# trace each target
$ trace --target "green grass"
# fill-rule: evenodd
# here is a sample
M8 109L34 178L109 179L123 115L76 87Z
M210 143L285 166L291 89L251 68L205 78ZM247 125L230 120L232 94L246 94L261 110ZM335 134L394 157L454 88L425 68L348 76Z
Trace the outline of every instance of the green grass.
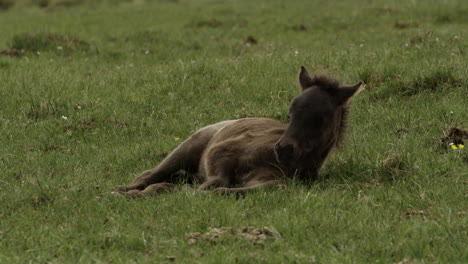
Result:
M15 1L14 5L0 4L0 51L18 51L18 56L0 55L0 201L0 263L170 263L205 263L468 263L467 238L467 149L452 150L439 144L439 138L446 136L451 126L468 129L466 99L468 90L466 42L468 5L461 1L276 1L105 1ZM350 84L364 79L370 88L354 99L347 138L342 147L335 151L321 171L323 178L309 187L291 181L285 189L260 191L242 198L197 194L182 189L150 198L133 200L106 198L98 201L96 195L110 191L114 186L131 182L142 171L153 167L179 143L174 137L186 138L199 128L223 120L252 116L267 117L284 120L291 100L298 93L296 74L302 64L310 71L328 74ZM227 239L215 244L204 241L191 245L186 238L187 233L205 232L211 227L246 227L274 227L281 235L281 240L267 240L263 246L241 239Z

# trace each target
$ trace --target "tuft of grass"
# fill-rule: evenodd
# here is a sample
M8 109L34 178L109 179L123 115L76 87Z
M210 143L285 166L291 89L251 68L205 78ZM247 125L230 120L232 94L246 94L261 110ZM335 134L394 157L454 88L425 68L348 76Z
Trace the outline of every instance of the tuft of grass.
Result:
M139 31L132 34L124 39L128 42L130 42L143 46L150 46L155 45L161 42L162 41L167 40L168 36L168 35L163 32L149 31Z
M463 84L463 80L455 76L453 69L442 68L438 68L432 71L423 71L411 79L405 78L403 74L389 70L383 73L379 73L372 70L365 69L358 73L359 78L365 82L370 90L374 88L379 88L373 91L372 97L376 99L388 99L395 96L400 96L409 97L418 95L422 93L427 93L446 92L449 90L460 89Z
M454 76L452 69L436 69L438 70L421 75L412 82L411 87L408 92L409 94L423 91L427 91L434 92L438 90L458 88L462 82Z
M7 69L9 68L11 64L10 63L6 61L0 60L0 69Z
M33 102L29 105L29 109L26 110L25 116L30 119L35 120L44 119L50 117L59 117L65 113L69 107L67 103L63 102L60 102L56 100L51 100L49 101Z
M366 88L370 90L380 85L380 75L374 71L368 68L366 68L358 73L358 78L363 81L366 85Z
M204 28L202 27L212 28L216 28L221 27L224 23L221 21L217 19L213 18L209 18L207 19L201 20L196 22L192 22L191 24L197 27Z
M441 92L446 91L450 89L455 89L460 88L462 81L453 75L453 70L443 68L436 69L438 70L427 72L422 72L416 77L412 80L407 81L403 80L395 81L390 85L394 90L394 91L404 96L413 96L422 93L434 93L439 91Z
M85 41L74 38L69 36L56 34L46 33L23 33L14 36L11 41L10 48L16 50L23 50L29 52L40 52L45 51L50 52L54 52L58 54L68 54L74 51L87 51L91 45Z
M403 154L397 153L390 153L385 159L380 162L376 172L377 176L377 181L387 183L392 182L403 179L409 175L409 171L410 165L407 158L402 155Z

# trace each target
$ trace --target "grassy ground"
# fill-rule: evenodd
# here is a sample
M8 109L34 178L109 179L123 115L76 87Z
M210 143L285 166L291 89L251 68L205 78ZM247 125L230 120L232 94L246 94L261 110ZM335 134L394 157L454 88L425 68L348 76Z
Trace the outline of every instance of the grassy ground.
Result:
M449 136L449 127L468 128L466 100L468 89L467 41L468 7L465 1L269 1L187 1L15 1L0 0L0 25L0 181L0 263L170 263L468 263L467 238L467 149L450 150L447 143L465 138L449 138L440 145L439 138ZM131 182L141 171L153 167L171 150L198 128L223 120L252 116L270 117L284 120L291 100L298 92L296 74L302 64L311 71L332 75L349 84L363 79L370 87L354 101L347 139L341 148L335 151L322 170L323 179L310 186L302 186L292 180L286 189L255 192L242 199L213 195L200 195L182 188L176 192L145 199L131 200L95 197L117 185ZM229 236L192 243L185 237L192 232L205 232L214 227L247 227L261 228L266 226L278 231L281 237L257 243L239 236Z

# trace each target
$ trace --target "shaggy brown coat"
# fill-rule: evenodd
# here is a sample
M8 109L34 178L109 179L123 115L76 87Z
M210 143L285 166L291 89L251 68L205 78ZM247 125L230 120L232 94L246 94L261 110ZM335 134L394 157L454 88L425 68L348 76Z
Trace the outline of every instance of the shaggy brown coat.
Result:
M267 187L282 184L284 177L296 175L302 180L315 179L320 168L332 149L339 143L343 135L350 99L363 89L362 82L352 86L341 86L336 80L322 76L310 77L306 69L302 67L298 77L302 93L293 100L289 113L290 119L288 125L276 120L261 118L248 118L225 121L202 128L185 141L161 162L156 168L146 171L130 185L115 187L118 192L133 197L152 194L172 189L177 173L182 170L197 176L202 182L198 190L203 191L211 189L224 193L242 193L262 187Z

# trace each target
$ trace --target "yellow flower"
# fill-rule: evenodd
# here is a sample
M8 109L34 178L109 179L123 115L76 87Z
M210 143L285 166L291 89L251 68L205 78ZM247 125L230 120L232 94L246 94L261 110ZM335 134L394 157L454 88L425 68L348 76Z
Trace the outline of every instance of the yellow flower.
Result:
M457 146L453 143L451 143L449 144L452 149L455 150L457 149Z
M181 139L179 137L175 137L174 140L177 141Z
M461 150L462 148L463 150L464 146L463 144L459 144L458 146Z

